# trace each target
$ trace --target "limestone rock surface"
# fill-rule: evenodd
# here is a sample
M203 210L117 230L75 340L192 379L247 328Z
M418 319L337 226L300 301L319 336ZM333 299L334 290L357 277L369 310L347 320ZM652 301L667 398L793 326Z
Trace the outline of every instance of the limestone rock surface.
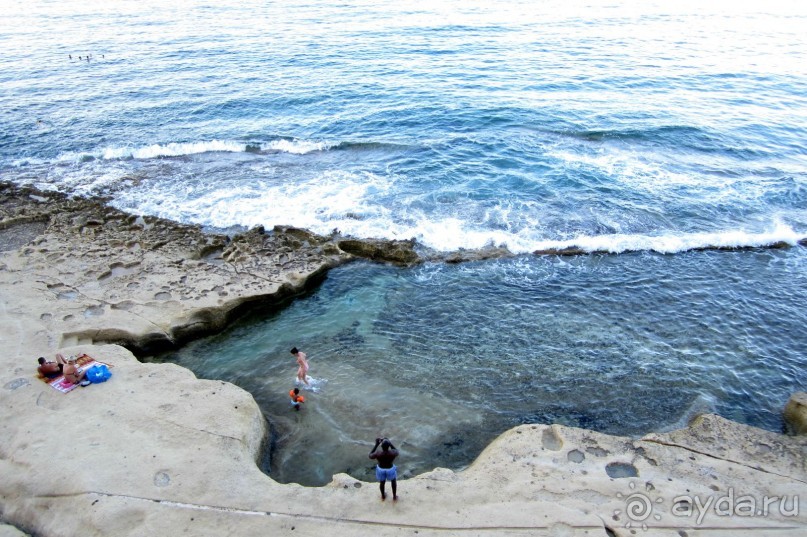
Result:
M230 383L200 379L177 365L140 363L131 352L177 345L201 334L220 329L246 307L279 305L321 278L327 270L356 256L340 246L340 237L321 237L296 228L255 229L229 238L158 219L127 215L96 200L77 199L0 185L0 344L0 525L0 535L95 536L347 535L356 536L536 535L557 536L660 535L664 536L739 535L803 536L807 531L807 507L793 505L805 491L807 437L780 435L734 423L714 415L700 416L688 429L633 439L555 425L525 425L509 431L494 441L469 468L459 471L440 468L399 483L400 502L379 502L377 485L338 474L327 487L310 488L274 482L257 465L268 424L251 395ZM113 376L108 382L60 394L35 376L35 358L84 353L112 365Z

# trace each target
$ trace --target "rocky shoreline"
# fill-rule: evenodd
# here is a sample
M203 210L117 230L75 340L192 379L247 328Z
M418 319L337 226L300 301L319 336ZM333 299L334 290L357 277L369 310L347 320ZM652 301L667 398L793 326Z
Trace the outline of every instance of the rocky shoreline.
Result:
M154 217L131 215L105 205L104 200L73 197L0 183L0 252L21 247L20 257L29 270L42 272L44 286L60 300L77 306L61 317L43 310L40 318L68 341L72 340L122 344L139 354L179 346L191 339L222 329L235 317L255 305L269 306L281 303L304 290L328 270L357 257L407 265L419 261L412 241L358 241L337 236L323 237L298 228L278 227L269 231L259 227L233 236L205 232L198 226L189 226ZM104 317L103 328L87 327L86 318Z
M420 251L413 241L354 240L334 234L326 238L294 227L258 228L230 236L153 217L134 216L107 206L104 200L76 198L0 183L0 335L4 348L0 395L4 410L0 423L0 525L0 535L247 535L295 531L294 534L417 535L632 535L646 531L654 535L803 535L807 528L807 498L802 498L801 512L792 509L807 481L807 437L774 434L705 414L685 429L635 440L555 425L527 425L508 431L487 448L470 468L457 472L441 468L401 483L402 500L396 504L378 502L376 486L337 474L329 486L316 488L277 484L256 466L267 425L252 396L229 383L199 379L176 364L142 364L134 356L170 348L221 329L250 309L279 307L316 284L332 268L357 258L407 265L427 260L454 262L510 255L503 249L442 255ZM62 395L34 376L35 357L87 353L112 365L111 381ZM795 394L784 413L794 432L805 433L807 395ZM714 510L716 500L733 499L730 517ZM759 515L740 510L739 497L753 498Z

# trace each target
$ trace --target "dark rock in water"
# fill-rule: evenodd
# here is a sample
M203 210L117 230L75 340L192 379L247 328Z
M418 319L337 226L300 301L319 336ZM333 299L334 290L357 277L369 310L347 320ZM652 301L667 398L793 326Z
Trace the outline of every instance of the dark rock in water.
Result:
M584 255L590 253L578 247L566 247L568 248L556 249L551 249L537 250L532 253L535 255L550 255L569 256Z
M713 250L722 251L731 251L754 250L763 248L774 249L784 249L788 248L792 245L783 241L779 241L763 246L733 246L709 245L693 248L693 251L709 251ZM570 256L593 254L607 254L611 252L604 250L587 251L579 247L571 247L562 248L552 248L533 251L533 255L547 255ZM807 246L807 239L802 239L797 243L802 246Z
M405 265L412 265L419 262L420 258L414 249L415 244L413 240L403 241L393 241L373 239L360 240L354 239L344 239L337 242L339 248L343 251L362 258L377 261L382 261Z
M354 348L365 343L365 338L359 334L357 332L355 327L343 329L332 338L336 343L348 349Z
M807 434L807 392L797 392L791 396L786 405L783 416L788 432L801 435Z
M576 427L598 431L608 431L614 419L612 412L606 412L602 415L598 415L596 411L588 412L583 412L577 409L561 407L550 407L527 414L522 415L516 419L518 424L549 424L556 423L572 427Z
M509 257L513 255L507 248L491 246L477 250L468 250L462 249L447 255L444 259L445 262L454 264L459 263L473 261L479 261Z

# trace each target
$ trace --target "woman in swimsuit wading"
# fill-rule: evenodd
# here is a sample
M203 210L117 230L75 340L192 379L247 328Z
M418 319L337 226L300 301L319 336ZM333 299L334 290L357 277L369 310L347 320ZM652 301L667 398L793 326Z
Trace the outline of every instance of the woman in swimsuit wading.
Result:
M302 382L306 385L310 385L306 378L309 367L306 354L295 347L290 350L291 354L295 356L298 366L297 377L298 381Z

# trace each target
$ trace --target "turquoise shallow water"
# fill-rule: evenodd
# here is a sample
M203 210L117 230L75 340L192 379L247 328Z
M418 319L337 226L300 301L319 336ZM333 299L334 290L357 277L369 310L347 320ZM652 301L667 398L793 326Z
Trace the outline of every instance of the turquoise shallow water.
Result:
M791 391L805 382L803 306L807 297L807 251L691 252L670 257L655 254L597 255L569 259L530 257L462 265L425 265L410 270L359 263L334 270L320 288L276 315L251 319L223 334L194 343L169 358L206 377L227 379L251 391L274 422L277 441L271 473L279 479L321 485L338 471L371 480L362 444L382 433L396 438L405 448L404 470L416 474L438 465L456 468L466 465L499 433L521 423L560 423L628 436L680 427L698 412L715 412L734 420L781 432L781 410ZM288 350L297 345L308 353L317 391L303 390L308 399L304 412L291 412L286 393L292 387L296 366Z
M260 225L292 224L322 233L409 239L442 252L505 244L518 258L454 266L430 265L404 270L358 264L335 271L320 289L283 312L196 344L174 357L203 376L227 378L250 389L278 426L272 473L281 480L327 482L333 470L367 474L359 445L384 429L404 442L408 472L469 462L492 436L516 423L555 421L628 435L677 425L700 408L773 430L780 430L779 410L791 392L804 389L804 248L795 245L807 236L807 4L800 2L735 3L567 1L380 2L375 0L282 2L192 0L169 5L153 0L100 3L9 0L0 21L0 173L5 180L82 195L106 195L111 204L137 214L152 214L228 232ZM283 401L289 385L291 344L309 350L314 373L328 380L302 416L289 416ZM575 259L533 258L532 250L569 247L608 252ZM312 444L320 456L301 462L294 455ZM711 246L753 248L734 252L699 250ZM777 242L792 245L782 250L753 249Z

